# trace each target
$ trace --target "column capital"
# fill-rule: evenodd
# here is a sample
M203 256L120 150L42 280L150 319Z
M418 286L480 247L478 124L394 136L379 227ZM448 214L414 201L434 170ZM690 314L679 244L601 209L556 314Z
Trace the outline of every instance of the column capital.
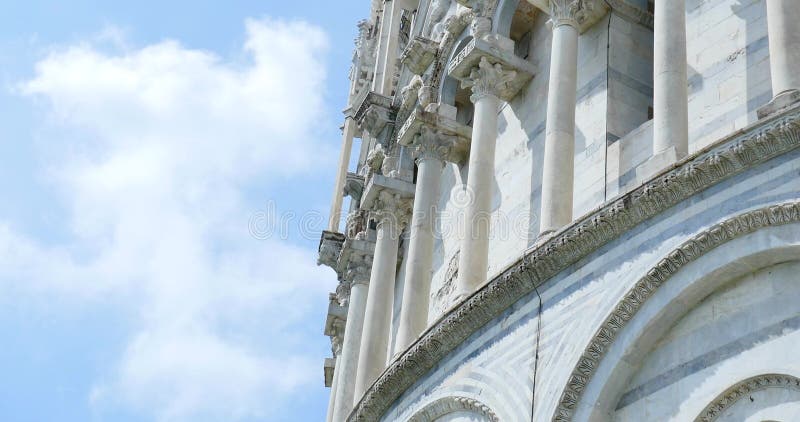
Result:
M351 284L351 289L353 285L368 285L370 280L371 267L372 263L372 255L368 254L359 254L352 257L348 263L344 278Z
M415 158L418 162L423 160L432 159L437 160L443 163L451 154L457 143L457 137L443 132L434 126L422 125L415 136L411 145Z
M382 190L374 201L371 212L372 218L377 221L378 225L386 224L390 224L392 228L400 230L406 227L412 211L413 199L390 190Z
M516 77L518 73L514 70L510 70L499 63L492 64L486 57L482 57L478 65L471 70L468 78L462 81L461 88L471 88L473 94L470 99L473 103L487 96L493 96L499 98L506 98L511 95L507 92L511 90L510 84Z
M571 26L580 32L584 32L605 15L608 9L607 3L602 0L550 0L549 5L550 20L546 23L552 29L565 25Z

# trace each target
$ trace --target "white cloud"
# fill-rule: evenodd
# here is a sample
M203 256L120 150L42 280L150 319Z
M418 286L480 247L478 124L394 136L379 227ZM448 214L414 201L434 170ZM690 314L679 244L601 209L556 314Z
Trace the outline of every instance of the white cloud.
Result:
M244 201L248 182L253 177L268 181L310 171L329 155L313 129L323 117L324 56L327 42L324 32L307 23L248 19L243 54L249 59L240 63L170 41L110 54L89 43L56 50L37 64L35 76L18 87L23 95L40 100L55 119L55 126L67 129L71 135L45 141L46 157L57 157L46 171L68 210L69 243L59 246L37 243L0 222L0 282L23 281L36 290L70 294L79 299L111 300L124 304L140 319L115 372L98 381L90 401L100 407L117 403L153 413L158 420L230 420L264 414L294 391L321 377L317 358L292 349L291 326L300 324L313 296L325 295L320 281L331 277L314 264L314 254L278 240L256 241L247 231L248 207ZM264 338L288 348L270 347Z

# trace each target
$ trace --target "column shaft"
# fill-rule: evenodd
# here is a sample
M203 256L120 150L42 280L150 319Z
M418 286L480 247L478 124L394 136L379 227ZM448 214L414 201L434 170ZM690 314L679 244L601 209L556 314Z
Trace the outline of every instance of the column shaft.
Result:
M769 0L766 2L771 74L773 100L759 112L759 117L764 117L800 101L800 48L800 7L800 1L794 0Z
M432 263L434 240L434 224L437 213L437 206L443 166L443 162L438 158L430 156L423 156L418 161L418 169L410 231L410 239L406 279L404 285L397 339L395 346L395 353L405 350L427 326L428 313L432 272Z
M335 358L334 371L331 387L328 410L326 420L327 422L331 422L333 420L333 416L336 399L337 389L338 391L339 373L340 375L339 367L341 360L341 356L337 355Z
M339 232L342 205L343 201L343 192L346 181L351 153L353 140L356 128L356 124L352 118L348 116L345 120L343 133L342 144L340 152L339 163L333 194L328 230L334 232Z
M669 151L674 147L676 160L688 155L688 90L686 40L685 0L659 0L655 2L654 27L654 129L653 156Z
M343 422L353 409L355 383L361 343L368 289L366 284L354 282L351 287L341 358L337 363L334 375L338 374L338 383L332 421L337 422Z
M364 320L363 337L360 349L355 389L354 404L360 400L365 392L385 368L388 352L392 310L398 253L398 246L399 236L398 223L392 215L382 218L377 227L377 238L370 278L368 297Z
M552 233L572 221L574 173L575 116L577 84L577 53L579 32L575 26L561 23L553 28L547 111L540 222L540 236Z
M476 287L486 280L488 268L488 253L491 212L491 203L493 192L495 154L498 124L498 114L501 101L497 96L490 93L474 96L474 119L466 191L468 200L464 217L465 231L460 253L456 297L463 297L472 293Z

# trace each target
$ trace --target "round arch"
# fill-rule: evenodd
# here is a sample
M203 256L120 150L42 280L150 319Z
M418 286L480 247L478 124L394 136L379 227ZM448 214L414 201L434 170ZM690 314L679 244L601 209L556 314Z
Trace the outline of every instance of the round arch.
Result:
M484 417L488 422L498 422L499 418L488 406L475 399L461 396L447 396L433 401L422 407L422 409L409 419L408 422L430 422L449 414L461 412L466 412Z
M492 32L506 37L510 37L512 21L521 0L500 0L494 15Z
M780 374L765 374L748 378L733 385L717 396L698 416L694 422L715 422L721 414L736 404L739 400L756 392L768 389L778 389L793 390L800 393L800 379L792 375Z
M577 420L602 420L613 411L626 382L633 374L638 363L645 358L646 353L669 329L682 316L704 298L726 283L751 272L784 262L800 260L800 201L758 209L732 217L703 231L685 242L660 261L625 294L589 342L569 376L551 420L561 422Z

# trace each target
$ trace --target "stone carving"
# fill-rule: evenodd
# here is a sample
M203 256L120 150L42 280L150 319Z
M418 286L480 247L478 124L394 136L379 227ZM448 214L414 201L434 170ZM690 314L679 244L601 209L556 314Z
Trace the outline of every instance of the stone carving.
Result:
M475 399L459 396L452 396L439 399L427 405L408 420L408 422L423 422L434 421L448 414L458 412L470 412L483 417L490 422L499 422L499 417L487 406Z
M744 397L749 396L751 393L769 388L792 389L790 390L800 391L800 379L794 376L779 374L766 374L752 377L740 382L729 388L712 401L699 415L694 422L713 422L728 408Z
M673 169L654 178L620 198L575 221L535 248L530 250L514 264L449 311L422 335L416 343L396 358L366 392L349 417L349 421L377 421L391 404L415 382L472 334L521 298L556 274L642 222L705 189L781 154L786 153L800 146L800 108L795 108L761 121L719 144L688 157ZM790 204L741 216L728 223L731 229L741 223L748 223L757 229L757 224L785 224L800 221L800 204ZM575 390L564 391L561 405L553 419L559 421L570 421ZM705 242L720 235L722 228L716 228L699 241ZM683 256L683 252L677 251L671 264ZM732 230L740 235L742 231Z
M379 194L373 206L371 217L378 222L378 225L385 224L390 224L400 232L408 225L411 214L413 202L413 198L404 197L389 190L382 190Z
M591 8L593 4L591 1L581 0L550 0L550 22L553 28L563 25L569 25L578 28L582 21L586 19L587 8Z
M505 98L509 96L508 91L510 90L509 83L514 80L516 76L516 72L512 70L505 70L501 64L491 64L486 57L482 57L478 66L472 70L468 79L462 81L461 88L471 88L473 93L471 100L473 103L488 95L495 96L499 98Z
M384 149L382 144L378 143L372 149L368 154L365 162L367 170L367 172L365 176L365 180L369 180L370 176L378 171L382 168L385 157Z
M366 236L368 213L366 210L356 209L349 213L346 220L346 237L352 239L361 240L365 240Z
M412 146L414 150L414 154L417 160L431 158L443 161L450 157L452 148L456 145L457 137L443 133L435 127L427 125L422 125L418 133L414 136L414 140Z
M357 254L351 258L345 273L345 279L350 281L353 284L358 284L369 285L372 260L372 254Z
M349 302L350 292L350 287L349 283L343 281L339 281L341 282L337 285L335 293L337 301L340 305L340 306L344 307L348 306Z
M341 251L344 238L342 234L334 232L323 231L318 250L319 254L318 258L317 265L324 265L332 268L335 270L339 255Z
M351 197L357 204L360 200L364 189L364 179L362 176L352 173L348 172L343 191L343 195Z
M449 308L451 304L452 294L455 288L455 284L458 274L458 263L460 255L460 249L450 259L445 274L442 285L437 291L435 295L434 306L434 315L441 315L445 310Z
M451 5L452 0L433 0L430 7L431 11L429 17L424 33L428 37L437 42L441 40L445 30L443 21L445 16Z

